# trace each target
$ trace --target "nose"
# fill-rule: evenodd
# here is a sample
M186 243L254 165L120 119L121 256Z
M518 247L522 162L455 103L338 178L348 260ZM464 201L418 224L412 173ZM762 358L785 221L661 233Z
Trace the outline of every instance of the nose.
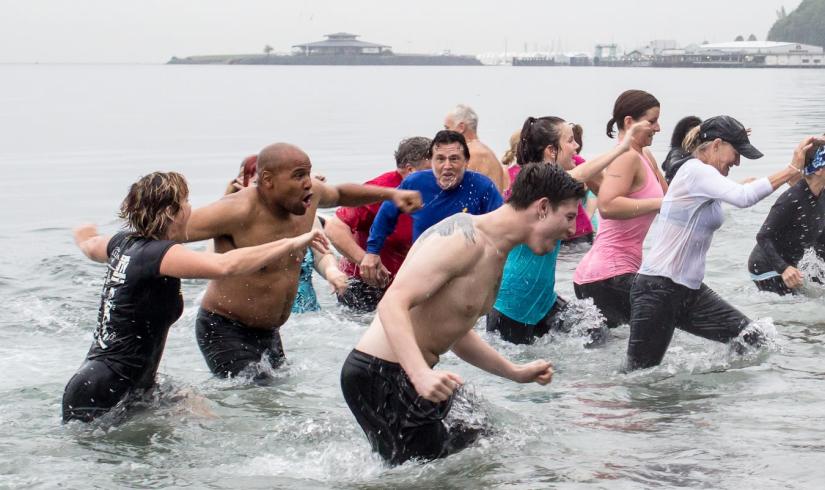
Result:
M568 239L574 236L576 231L576 222L574 219L573 222L569 224L567 231L567 237Z

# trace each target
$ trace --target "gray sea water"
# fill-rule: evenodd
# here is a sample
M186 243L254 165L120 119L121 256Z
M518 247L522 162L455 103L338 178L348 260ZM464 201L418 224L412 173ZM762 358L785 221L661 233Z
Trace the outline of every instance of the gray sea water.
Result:
M781 298L757 292L744 268L757 230L777 194L748 210L729 209L709 255L706 283L774 334L772 347L743 357L730 356L727 348L677 332L662 366L629 375L619 373L628 335L627 326L615 330L605 347L586 350L577 336L546 339L532 346L510 346L478 329L491 344L516 361L550 358L558 371L551 386L518 385L482 372L447 354L442 364L463 376L478 407L457 414L487 421L496 431L472 448L441 461L386 468L373 453L342 399L338 381L341 364L371 318L341 312L322 283L316 283L325 311L291 318L281 331L289 361L269 388L212 378L194 342L194 318L204 281L184 281L186 311L171 331L158 376L164 396L119 426L60 424L62 387L84 359L95 323L104 268L85 259L72 244L70 228L84 222L98 222L105 233L117 230L116 210L131 181L152 170L178 170L188 177L195 207L216 199L244 156L275 140L296 143L309 153L316 169L332 182L363 181L392 168L392 153L401 137L435 134L452 104L469 103L480 113L480 138L501 154L510 135L528 115L557 115L585 126L585 158L611 147L603 131L616 96L628 87L649 90L662 101L662 131L652 150L662 160L673 125L681 116L731 114L753 129L752 141L767 157L734 170L733 178L765 175L787 164L794 146L804 135L825 132L825 76L817 70L721 70L471 67L293 67L90 65L0 65L0 299L0 487L21 488L382 488L580 488L820 488L825 480L825 323L822 297ZM559 262L558 291L572 299L570 276L583 251L564 251ZM600 321L589 306L578 305L581 326Z

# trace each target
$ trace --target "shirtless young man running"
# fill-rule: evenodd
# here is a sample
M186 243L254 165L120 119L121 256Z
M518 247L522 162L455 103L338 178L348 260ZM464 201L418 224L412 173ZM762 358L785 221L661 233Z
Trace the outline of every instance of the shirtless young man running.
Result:
M245 188L214 203L193 211L187 227L187 241L196 241L215 238L215 252L221 253L241 247L253 246L298 235L311 231L318 207L355 206L389 199L406 212L418 209L421 202L419 193L391 188L350 184L331 186L311 177L311 161L305 153L293 145L278 143L264 148L257 158L257 186ZM277 261L251 274L210 281L203 299L196 323L197 342L211 371L221 376L236 375L251 365L255 365L263 359L276 368L284 358L279 329L289 317L296 293L303 254L294 254Z
M525 166L515 181L510 202L485 215L456 214L431 227L413 246L394 281L377 307L379 313L343 365L341 380L345 400L376 451L391 464L399 464L412 458L433 459L461 450L475 439L464 431L449 430L442 421L449 410L453 392L464 382L457 374L433 369L442 353L451 350L462 359L486 371L521 383L536 382L543 385L550 382L553 374L552 365L544 359L518 365L507 360L482 340L473 328L478 318L488 312L496 298L507 254L516 245L524 243L537 255L551 252L559 239L565 238L575 226L578 200L584 196L584 187L558 166L540 163Z

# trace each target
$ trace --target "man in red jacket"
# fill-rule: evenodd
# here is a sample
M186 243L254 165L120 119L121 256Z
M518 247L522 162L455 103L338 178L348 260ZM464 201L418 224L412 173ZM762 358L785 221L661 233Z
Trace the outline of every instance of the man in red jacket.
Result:
M366 244L373 221L378 212L381 203L356 207L342 207L338 209L335 216L327 221L324 230L330 241L341 253L340 269L350 277L349 285L346 291L338 297L340 303L357 310L366 312L374 311L384 292L403 262L412 243L412 224L409 215L402 215L393 234L389 236L380 254L382 266L378 282L367 282L361 277L359 266L365 253ZM431 140L425 137L413 137L401 141L395 155L397 168L371 179L365 184L396 188L408 174L430 167L426 156Z

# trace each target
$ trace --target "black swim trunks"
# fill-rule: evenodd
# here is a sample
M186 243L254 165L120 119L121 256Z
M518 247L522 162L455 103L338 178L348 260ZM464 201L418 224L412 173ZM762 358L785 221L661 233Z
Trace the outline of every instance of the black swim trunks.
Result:
M239 322L201 308L198 313L196 324L196 335L198 344L208 366L213 373L222 377L236 376L248 368L255 379L270 377L264 372L251 372L258 363L265 359L274 369L284 363L285 357L278 329L266 329L250 328Z
M483 428L465 426L458 424L448 428L443 420L450 410L453 398L441 403L434 403L420 397L399 364L386 361L353 349L345 361L341 374L341 384L344 397L355 418L366 434L374 450L393 466L411 459L430 460L443 457L466 448L483 434Z

